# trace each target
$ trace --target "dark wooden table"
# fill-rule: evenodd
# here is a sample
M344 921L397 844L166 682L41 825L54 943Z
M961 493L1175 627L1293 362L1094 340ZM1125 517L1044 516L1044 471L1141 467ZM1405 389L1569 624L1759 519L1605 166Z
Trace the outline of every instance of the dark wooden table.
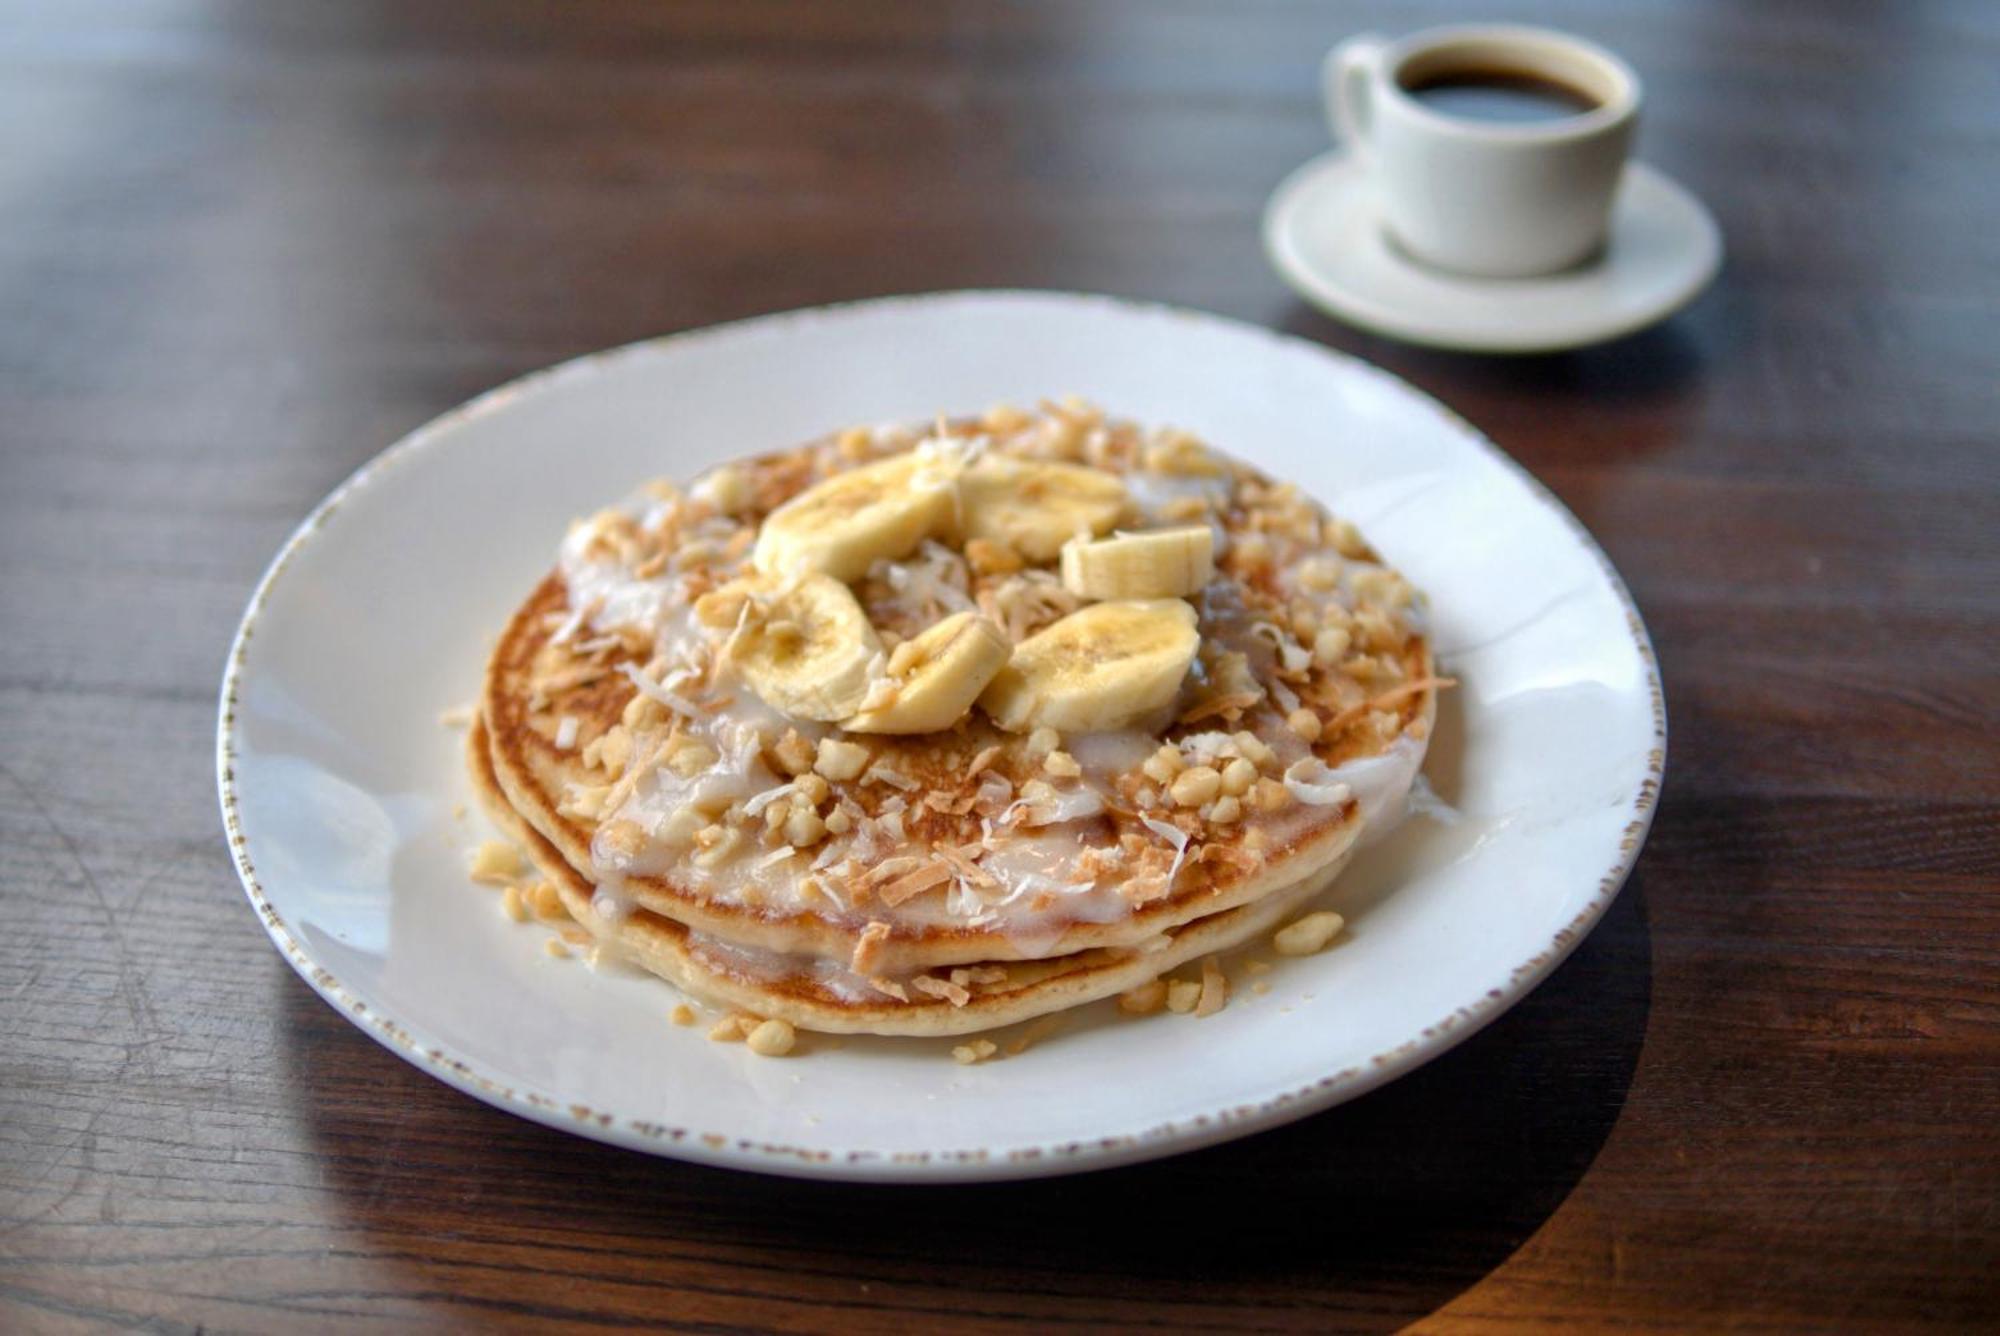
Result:
M77 1L0 7L0 1321L1 1329L662 1325L705 1330L1110 1327L1373 1329L1405 1324L1817 1328L1981 1327L2000 1320L2000 8L1982 3L1228 5L297 3ZM230 631L261 566L318 496L400 433L494 382L586 350L747 314L875 294L988 284L1096 289L1207 307L1361 353L1450 402L1536 471L1595 531L1634 587L1663 659L1675 740L1653 841L1611 915L1552 980L1486 1033L1393 1087L1285 1130L1181 1159L1063 1182L927 1191L788 1183L649 1160L548 1131L478 1105L391 1057L316 999L272 950L237 889L212 796L213 700ZM1343 33L1505 10L1591 33L1630 55L1651 89L1641 151L1713 204L1731 247L1722 285L1666 327L1589 352L1506 362L1427 353L1357 335L1295 302L1261 261L1255 226L1268 189L1323 143L1314 62Z

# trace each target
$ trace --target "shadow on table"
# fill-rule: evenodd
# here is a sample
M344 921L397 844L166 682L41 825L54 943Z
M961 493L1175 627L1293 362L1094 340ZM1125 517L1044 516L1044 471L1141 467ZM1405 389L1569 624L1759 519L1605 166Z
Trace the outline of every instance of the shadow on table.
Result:
M651 1159L551 1131L483 1107L387 1057L284 973L294 1091L325 1165L336 1211L367 1236L396 1288L445 1302L500 1303L476 1293L500 1267L469 1274L443 1241L471 1234L514 1259L505 1269L560 1272L569 1278L564 1312L602 1306L631 1321L684 1301L690 1288L771 1322L782 1305L1044 1319L1192 1324L1276 1321L1390 1329L1438 1308L1498 1266L1554 1213L1589 1167L1619 1116L1644 1038L1651 992L1651 950L1641 882L1637 877L1558 973L1510 1012L1445 1056L1375 1093L1278 1130L1177 1158L1066 1179L933 1189L792 1182ZM437 1255L409 1243L412 1232L437 1237Z
M1276 315L1276 329L1349 352L1423 385L1443 380L1470 394L1502 389L1511 394L1580 394L1599 407L1627 402L1668 400L1697 380L1713 349L1705 346L1723 333L1700 338L1690 324L1693 316L1680 316L1602 344L1548 353L1501 355L1433 349L1376 336L1342 324L1302 302L1293 301Z

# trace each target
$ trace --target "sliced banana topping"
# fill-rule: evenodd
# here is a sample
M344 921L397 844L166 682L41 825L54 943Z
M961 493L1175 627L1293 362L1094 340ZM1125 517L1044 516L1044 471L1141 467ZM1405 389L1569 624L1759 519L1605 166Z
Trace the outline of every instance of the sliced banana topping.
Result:
M741 622L728 643L728 655L754 692L773 708L798 718L830 722L852 716L866 697L883 651L876 633L850 590L838 580L822 574L809 574L779 583L765 582L746 601Z
M1206 586L1214 576L1214 533L1207 524L1135 533L1121 533L1096 541L1073 539L1062 546L1061 570L1064 586L1081 597L1101 600L1173 598L1193 595Z
M1018 732L1044 726L1063 732L1095 732L1120 728L1174 701L1200 642L1194 608L1179 599L1098 602L1066 616L1020 644L980 697L980 704L1000 727Z
M924 538L950 523L955 509L952 460L939 455L912 451L833 476L793 498L766 517L752 554L755 568L770 576L810 570L841 580L857 579L879 558L897 559L915 550Z
M1081 534L1096 536L1110 531L1128 511L1129 498L1122 480L1102 470L1064 463L1015 459L988 455L977 460L959 477L960 523L965 541L979 540L1004 545L1034 563L1055 561L1064 543Z
M897 647L888 660L887 675L869 694L866 708L841 724L852 732L898 734L925 733L949 728L970 709L984 688L1007 663L1012 647L1004 632L990 620L971 610L954 614Z

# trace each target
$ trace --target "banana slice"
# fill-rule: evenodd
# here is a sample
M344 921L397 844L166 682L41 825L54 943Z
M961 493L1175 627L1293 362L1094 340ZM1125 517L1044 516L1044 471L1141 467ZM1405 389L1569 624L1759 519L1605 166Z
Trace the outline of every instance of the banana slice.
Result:
M1194 608L1179 599L1098 602L1075 612L1022 642L980 697L980 704L999 726L1017 733L1044 726L1063 732L1090 732L1117 729L1173 701L1196 653L1200 641Z
M1098 541L1072 540L1063 545L1061 556L1062 582L1069 591L1085 598L1102 600L1172 598L1193 595L1207 585L1214 575L1214 533L1206 524L1136 533L1120 533Z
M831 722L852 715L867 695L882 648L874 629L848 587L828 575L812 574L762 589L750 600L750 613L729 643L728 656L757 695L773 708L796 718Z
M877 558L895 559L909 554L928 536L950 522L955 508L953 481L956 469L950 458L913 451L830 477L778 508L765 519L751 557L756 570L772 576L812 570L844 581L859 578Z
M970 465L959 479L960 522L965 540L981 539L1009 546L1032 563L1055 561L1064 543L1084 532L1094 537L1110 531L1125 514L1129 501L1123 482L1107 472L1078 465L987 456Z
M952 615L897 647L889 658L886 699L842 722L842 727L853 732L893 734L926 733L948 728L967 712L993 677L1007 664L1012 647L1004 632L990 620L970 610Z

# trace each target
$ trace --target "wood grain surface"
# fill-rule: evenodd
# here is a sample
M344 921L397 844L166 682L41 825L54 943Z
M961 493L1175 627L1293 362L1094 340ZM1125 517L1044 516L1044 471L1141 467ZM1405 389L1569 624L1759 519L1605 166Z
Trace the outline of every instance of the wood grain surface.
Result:
M658 1326L691 1330L1543 1328L1972 1329L2000 1322L2000 46L1993 4L1564 0L1515 4L655 4L9 0L0 5L0 979L0 1330ZM591 349L758 312L885 293L990 284L1092 289L1207 307L1360 353L1446 400L1536 471L1595 532L1628 579L1659 643L1675 736L1653 841L1609 917L1553 979L1487 1032L1392 1087L1284 1130L1180 1159L1059 1182L928 1191L799 1184L657 1162L544 1130L466 1099L375 1046L296 979L246 908L224 847L211 780L216 685L233 625L264 562L322 493L402 432L501 379ZM1315 60L1346 32L1501 13L1578 29L1626 53L1649 84L1641 152L1712 203L1731 248L1722 284L1670 324L1608 347L1527 361L1414 351L1348 331L1295 302L1260 259L1256 222L1269 189L1324 143Z

